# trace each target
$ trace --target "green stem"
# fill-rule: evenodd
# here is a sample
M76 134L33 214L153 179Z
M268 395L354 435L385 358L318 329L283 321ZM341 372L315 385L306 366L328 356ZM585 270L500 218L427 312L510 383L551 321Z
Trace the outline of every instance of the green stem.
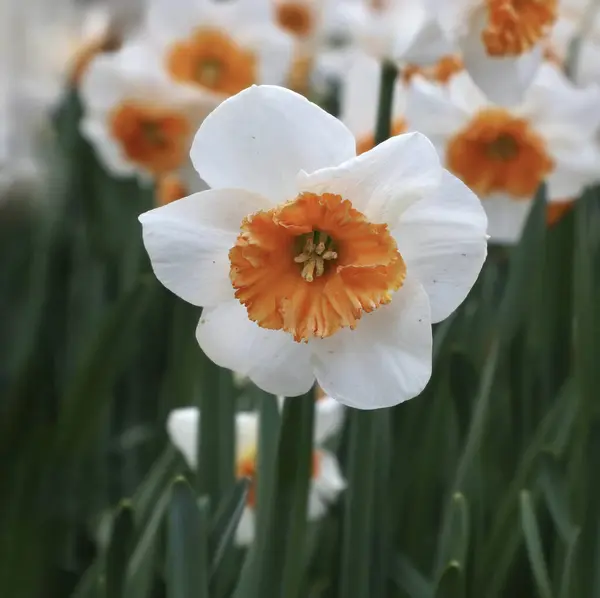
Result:
M384 61L381 68L380 89L379 101L376 126L375 131L375 143L376 145L388 139L391 134L394 89L396 78L398 73L396 65L392 62Z

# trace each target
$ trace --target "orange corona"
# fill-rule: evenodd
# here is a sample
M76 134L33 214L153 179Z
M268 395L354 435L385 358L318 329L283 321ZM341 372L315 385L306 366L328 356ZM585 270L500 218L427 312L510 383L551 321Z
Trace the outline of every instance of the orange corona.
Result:
M310 6L305 2L297 2L280 0L275 3L277 21L281 28L298 37L306 37L311 33L314 27L314 16Z
M518 56L532 49L534 45L542 39L557 19L557 0L487 0L488 16L488 22L482 34L482 39L488 54L493 57L501 57Z
M444 84L448 82L454 75L464 70L464 64L461 58L456 55L448 55L443 57L433 65L424 67L410 64L406 66L402 72L403 80L408 83L417 74L422 76L429 80Z
M133 102L124 102L113 110L109 118L109 128L112 136L121 146L123 152L128 159L156 175L172 171L180 167L186 158L192 128L187 118L179 113L159 107Z
M483 197L496 192L506 193L517 199L527 199L531 198L544 178L553 170L554 164L547 152L543 139L531 128L526 120L512 115L506 110L495 108L480 111L465 128L449 140L446 155L448 168L474 191Z
M213 29L199 29L188 39L175 43L171 48L167 57L167 69L176 81L194 85L219 93L227 95L233 95L252 85L256 79L256 59L253 53L239 46L236 42L223 32Z
M256 213L243 221L236 244L230 251L230 276L237 298L247 309L249 318L264 328L290 332L296 341L328 337L344 327L354 328L363 312L370 312L391 301L392 293L402 286L406 272L406 267L386 224L372 224L346 200L337 195L303 193L293 200L270 210Z

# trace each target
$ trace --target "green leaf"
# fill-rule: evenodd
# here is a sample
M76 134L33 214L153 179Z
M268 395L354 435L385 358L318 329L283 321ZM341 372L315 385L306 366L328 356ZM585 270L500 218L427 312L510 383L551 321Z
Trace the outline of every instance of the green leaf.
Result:
M166 487L153 505L151 514L137 542L127 568L126 588L125 595L129 598L148 598L150 594L154 580L159 530L164 518L167 507L170 499L171 489Z
M138 339L139 325L150 298L149 291L151 287L147 282L142 282L121 298L115 306L107 315L89 352L67 391L58 424L57 443L57 459L61 460L74 455L91 446L102 414L111 397L111 388L127 361L127 355L135 346Z
M148 518L152 513L153 508L160 496L164 494L164 489L168 482L173 479L179 457L173 446L169 444L152 466L149 472L135 493L132 500L138 525L145 523Z
M553 597L548 571L543 553L540 535L531 499L531 494L527 491L522 491L520 498L521 522L530 563L537 588L540 594L541 598L551 598Z
M249 488L249 481L246 479L240 479L232 489L229 497L225 497L215 515L211 523L209 538L209 551L211 556L210 569L211 576L215 574L227 549L230 547L235 535L236 530L246 504Z
M444 569L436 586L434 594L434 598L460 598L464 596L464 573L460 565L456 562L450 562Z
M440 538L439 558L446 563L451 562L455 562L464 570L467 565L466 561L469 545L469 514L467 501L462 493L458 492L453 495L451 500L450 515L450 521L446 535ZM437 574L443 574L442 570Z
M233 487L235 480L234 474L235 458L234 454L235 432L235 397L231 372L218 367L205 356L202 361L202 370L200 408L201 417L199 419L197 464L198 491L200 495L209 497L211 509L215 509L222 499Z
M392 577L396 585L400 588L411 598L432 598L434 594L434 585L422 575L410 562L406 557L401 555L396 558L392 572Z
M166 570L167 592L167 598L208 598L209 575L208 566L208 537L207 508L198 506L193 491L185 479L179 478L173 483L168 512Z
M260 412L260 418L257 463L257 477L255 481L256 503L255 513L257 534L253 543L248 552L241 571L239 580L235 593L235 598L263 598L259 592L260 575L268 566L267 562L270 556L267 552L269 539L268 534L259 532L267 528L274 508L275 490L275 472L281 421L279 410L276 398L254 387L253 392L258 403Z
M106 559L106 598L125 598L124 590L127 565L132 552L134 537L134 520L132 506L129 501L123 501L119 507L114 517L111 536Z
M546 451L540 456L539 471L539 478L542 489L543 495L557 529L563 541L567 544L571 543L574 535L578 533L577 528L573 525L571 516L569 512L564 480L560 466L553 454Z
M574 596L573 585L575 562L577 551L579 535L579 530L573 531L573 533L568 543L563 564L561 577L559 598L571 598Z
M370 594L370 574L372 563L371 535L373 530L374 482L373 473L375 465L377 435L376 417L373 412L350 409L348 417L349 432L347 470L347 488L344 495L344 511L343 530L341 542L341 564L339 588L339 598L350 596L357 598L368 598Z

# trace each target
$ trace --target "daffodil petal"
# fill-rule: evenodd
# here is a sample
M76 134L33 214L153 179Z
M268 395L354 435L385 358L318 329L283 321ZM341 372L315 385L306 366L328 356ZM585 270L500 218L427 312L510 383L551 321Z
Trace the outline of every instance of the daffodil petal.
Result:
M265 207L267 202L258 195L238 190L208 190L190 196L142 214L139 219L142 224L144 244L149 255L155 275L162 284L181 298L195 305L202 306L215 305L232 298L234 292L229 277L230 266L228 252L234 244L244 217Z
M479 199L465 184L445 170L438 189L428 197L411 205L403 214L393 233L410 275L417 278L429 296L432 323L436 323L446 318L462 303L477 279L487 254L487 217Z
M329 338L316 340L311 343L313 367L319 384L328 395L349 406L361 409L373 409L393 406L416 396L424 389L431 375L432 359L432 336L429 300L426 292L417 280L407 277L401 289L395 293L390 304L381 307L369 314L365 314L355 330L344 329Z
M252 543L255 533L255 515L254 510L247 506L243 510L235 535L235 544L239 546L247 546Z
M494 196L484 199L482 203L486 212L488 219L488 233L490 237L490 243L505 244L511 245L517 243L520 237L532 204L532 200L516 200L512 199L507 196Z
M420 133L409 133L392 137L371 150L336 167L324 169L299 178L298 184L301 191L308 191L318 194L327 192L340 195L344 199L350 200L354 208L365 214L370 221L377 223L386 223L393 227L401 214L410 204L427 196L437 188L441 177L442 169L436 149L428 139Z
M172 444L181 452L190 468L194 469L197 464L197 438L198 422L200 415L199 410L195 407L188 407L174 410L170 413L167 422L167 431Z
M197 329L197 338L201 347L210 359L220 366L228 368L247 376L258 386L267 392L277 395L290 396L297 396L308 392L314 383L314 377L310 363L310 352L307 344L294 342L292 336L285 332L265 329L248 319L247 311L238 301L234 300L213 308L205 309Z
M474 81L490 100L498 104L508 106L518 104L523 98L525 93L532 83L537 70L542 63L543 51L539 44L530 51L518 57L496 58L488 55L481 39L481 34L485 25L485 21L480 19L480 24L469 29L469 34L461 40L460 44L466 67Z
M276 204L291 199L296 195L295 178L301 170L308 172L339 164L355 155L355 140L349 130L338 120L302 96L284 88L269 86L252 86L224 102L207 117L195 137L191 152L191 158L198 173L213 188L240 188L263 195Z
M315 411L315 416L313 436L314 442L318 445L322 444L330 437L339 432L343 423L345 409L343 405L330 397L326 397L317 401Z

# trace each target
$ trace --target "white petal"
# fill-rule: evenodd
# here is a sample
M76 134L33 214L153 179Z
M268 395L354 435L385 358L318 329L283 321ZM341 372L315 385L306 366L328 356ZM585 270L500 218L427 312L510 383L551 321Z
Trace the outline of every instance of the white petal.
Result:
M347 485L340 468L337 458L332 452L325 450L319 450L319 464L318 475L314 481L314 486L323 499L329 502L335 501L340 493L345 489Z
M255 515L254 510L247 506L243 510L235 535L235 544L239 546L247 546L253 542L255 534Z
M597 182L600 176L600 151L596 140L575 135L567 133L550 141L551 155L555 162L555 167L552 173L547 178L548 201L563 200L579 196L585 187Z
M432 323L436 323L448 317L463 301L476 281L487 254L487 219L481 203L475 194L457 178L445 170L440 185L435 193L411 205L403 214L393 233L406 264L408 275L417 278L429 296Z
M343 405L337 401L329 397L325 397L316 402L315 411L315 418L313 436L315 444L319 445L326 441L326 440L340 431L343 424L345 409Z
M258 440L258 429L259 421L258 414L254 412L238 412L236 415L236 454L238 460L252 454L257 450Z
M374 129L376 121L381 69L379 61L364 52L357 51L352 53L351 61L344 76L341 92L341 119L358 139L362 135L371 134Z
M335 168L328 168L298 179L301 190L319 193L327 192L337 194L351 201L353 207L365 214L370 221L388 224L393 227L403 211L414 202L428 195L438 187L442 172L442 168L435 148L425 136L419 133L410 133L392 137L371 150Z
M172 443L183 455L190 468L195 469L197 456L197 440L198 422L200 415L199 410L195 407L188 407L171 411L167 420L167 432Z
M490 243L505 244L511 245L517 243L519 240L528 215L532 205L532 200L514 200L504 196L495 196L484 199L482 203L488 218L488 233L490 236Z
M213 188L229 187L241 188L264 195L275 203L293 199L296 193L295 178L302 169L308 172L339 164L355 155L355 140L349 130L338 120L300 95L283 88L268 86L252 86L224 102L205 119L194 140L191 152L192 161L199 174Z
M462 39L460 43L466 67L475 82L492 101L504 105L513 105L519 103L532 82L536 72L542 62L543 52L540 44L529 52L518 57L496 58L488 55L481 37L483 30L486 26L486 17L484 13L482 16L476 19L467 36Z
M313 364L318 382L324 391L333 398L349 406L361 409L373 409L393 406L416 396L424 389L431 375L432 359L432 334L429 302L427 294L418 282L407 277L401 289L394 294L392 302L363 317L355 330L344 329L329 338L316 340L311 343L313 354Z
M325 515L330 504L336 500L341 492L346 488L346 483L342 475L336 456L332 452L321 450L318 452L319 464L317 477L312 480L310 488L308 511L308 516L310 520L317 520Z
M235 299L217 307L204 310L197 331L198 342L209 358L218 365L247 376L259 387L269 393L286 396L296 396L307 393L314 383L314 377L310 363L310 351L305 343L296 343L288 333L265 329L248 319L247 310Z
M451 97L446 87L426 81L423 77L416 76L409 86L407 100L406 117L409 128L421 132L426 135L438 149L438 153L446 145L448 138L452 136L468 122L471 112L453 102Z
M144 244L149 255L155 275L164 286L186 301L199 306L215 305L231 299L234 291L229 278L230 267L228 253L234 244L244 217L267 206L266 200L254 194L239 190L208 190L190 196L142 214L139 219L142 224Z

